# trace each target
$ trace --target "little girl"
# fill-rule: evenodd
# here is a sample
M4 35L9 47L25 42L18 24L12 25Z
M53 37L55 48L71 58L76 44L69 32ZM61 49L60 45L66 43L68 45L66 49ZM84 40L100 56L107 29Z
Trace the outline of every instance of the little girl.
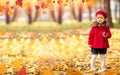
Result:
M111 36L110 27L109 23L108 25L106 18L107 20L107 15L105 11L101 10L99 10L95 13L96 19L96 20L93 24L91 29L89 33L88 42L89 47L90 45L92 56L91 55L90 67L91 70L96 70L95 63L96 58L99 53L100 55L101 65L101 69L104 70L105 70L105 55L107 51L107 48L109 48L109 44L108 40Z

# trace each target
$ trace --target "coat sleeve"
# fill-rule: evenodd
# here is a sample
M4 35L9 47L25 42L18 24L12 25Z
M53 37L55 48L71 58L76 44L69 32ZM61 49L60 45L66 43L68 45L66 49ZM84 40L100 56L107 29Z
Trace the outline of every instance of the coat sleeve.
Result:
M112 35L110 31L110 27L108 27L107 32L108 33L107 38L110 38Z
M94 27L92 27L89 33L88 40L88 45L93 45L94 37Z

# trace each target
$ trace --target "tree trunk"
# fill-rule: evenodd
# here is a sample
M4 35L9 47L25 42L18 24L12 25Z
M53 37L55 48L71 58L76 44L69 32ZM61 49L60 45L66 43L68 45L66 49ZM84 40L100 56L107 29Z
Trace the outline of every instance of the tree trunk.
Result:
M40 14L40 10L38 9L34 11L36 12L35 13L34 22L37 21L40 15L38 14Z
M50 9L50 13L52 18L54 22L56 22L54 10L55 9L51 10Z
M78 21L81 22L82 20L82 5L79 5L78 10Z
M117 15L117 11L118 13L117 8L118 10L117 2L116 0L115 5L115 9L114 13L116 13L114 15L116 20L118 20Z
M75 9L75 6L73 2L71 2L70 7L71 7L71 11L74 19L78 19L76 17Z
M27 15L28 17L28 24L32 24L32 8L30 7L29 6Z
M111 13L110 3L110 0L104 0L104 9L106 10L108 17L108 21L111 26L112 28L113 26Z
M100 7L98 8L103 9L104 8L104 4L103 6L104 0L99 0L100 4Z
M63 11L62 4L59 4L58 11L58 23L61 24L62 22L62 17Z
M88 6L89 15L89 19L91 22L92 18L92 14L91 16L92 12L92 7L90 6Z
M120 23L120 0L118 0L119 4L119 9L118 14L119 12L119 18L118 16L119 20L119 25Z
M12 21L13 23L16 19L17 15L17 8L18 10L17 6L15 6L14 10L13 19L12 17Z
M10 16L8 15L9 9L10 8L7 8L5 14L6 14L5 18L6 16L6 24L10 24Z

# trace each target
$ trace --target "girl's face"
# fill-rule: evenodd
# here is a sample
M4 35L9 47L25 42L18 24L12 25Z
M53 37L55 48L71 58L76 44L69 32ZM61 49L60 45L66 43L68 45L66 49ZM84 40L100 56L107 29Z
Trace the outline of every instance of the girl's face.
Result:
M102 24L105 20L104 16L100 14L99 13L96 17L96 21L100 24Z

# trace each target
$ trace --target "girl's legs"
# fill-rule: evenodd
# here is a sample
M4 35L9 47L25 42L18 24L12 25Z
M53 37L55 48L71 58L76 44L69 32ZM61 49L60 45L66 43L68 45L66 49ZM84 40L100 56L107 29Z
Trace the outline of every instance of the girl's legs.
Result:
M95 66L95 62L97 55L98 54L92 54L92 55L90 63L90 69L92 70L96 70Z
M100 54L101 64L101 69L105 69L105 54Z

